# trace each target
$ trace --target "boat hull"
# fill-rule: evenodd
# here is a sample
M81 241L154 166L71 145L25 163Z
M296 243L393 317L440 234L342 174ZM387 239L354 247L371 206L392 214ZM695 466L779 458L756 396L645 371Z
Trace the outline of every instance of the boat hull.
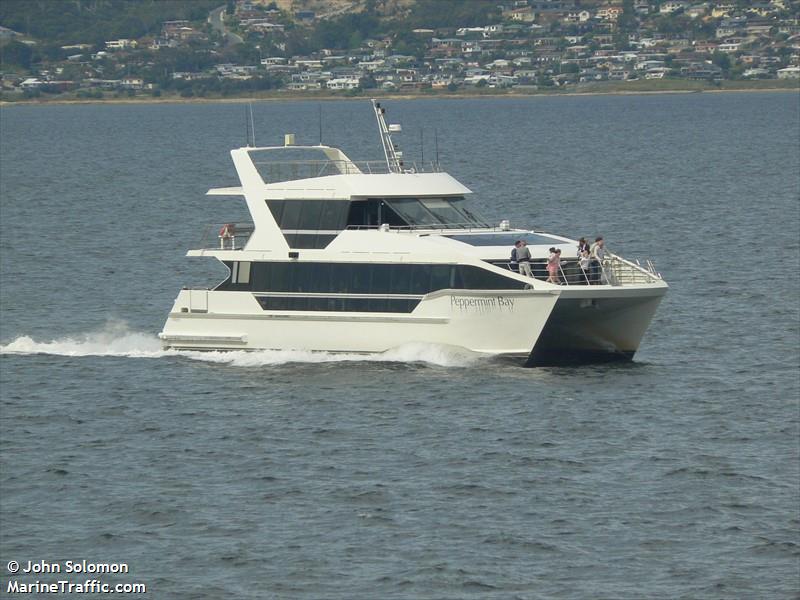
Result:
M182 290L160 336L165 347L182 350L294 350L359 353L380 353L412 342L456 346L482 354L527 356L535 345L559 297L560 290L443 290L426 295L412 313L358 313L263 310L253 294L246 292Z
M667 289L666 284L636 288L610 288L588 287L565 290L559 300L526 362L526 366L548 366L626 361L632 360Z

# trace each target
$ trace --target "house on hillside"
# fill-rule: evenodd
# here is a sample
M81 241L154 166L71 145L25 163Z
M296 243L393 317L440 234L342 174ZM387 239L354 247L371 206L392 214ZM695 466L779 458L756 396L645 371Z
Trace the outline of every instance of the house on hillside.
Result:
M792 66L777 70L777 77L780 79L800 79L800 66Z
M689 3L682 0L669 0L663 3L659 8L659 14L671 14L680 11L684 11L690 7Z
M126 39L118 39L116 40L106 41L105 46L107 50L118 50L132 48L136 48L137 44L136 40Z
M352 90L358 88L360 84L359 78L347 77L345 78L340 78L332 79L326 83L326 88L333 90Z
M609 22L616 22L623 13L623 7L615 5L610 6L604 6L597 10L596 15L598 19Z

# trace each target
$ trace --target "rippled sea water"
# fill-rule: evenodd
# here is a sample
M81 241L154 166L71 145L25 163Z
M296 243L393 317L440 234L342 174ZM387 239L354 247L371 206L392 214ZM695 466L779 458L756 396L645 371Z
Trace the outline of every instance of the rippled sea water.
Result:
M241 200L202 196L207 188L237 184L228 150L245 142L244 104L32 106L4 107L0 112L0 572L5 592L8 560L127 562L131 573L113 581L144 582L154 598L792 598L800 595L800 243L800 105L797 93L391 101L390 120L403 123L405 155L416 158L423 128L426 160L433 157L435 128L443 166L476 193L476 202L486 215L574 236L603 234L612 250L633 258L652 258L671 286L633 364L530 369L445 348L410 345L373 358L296 353L162 353L156 336L181 285L214 284L225 271L210 260L184 258L207 224L247 217ZM381 152L369 104L362 100L323 104L324 142L340 146L354 159L373 159ZM296 132L299 142L318 142L317 103L254 103L257 143L281 143L283 133Z

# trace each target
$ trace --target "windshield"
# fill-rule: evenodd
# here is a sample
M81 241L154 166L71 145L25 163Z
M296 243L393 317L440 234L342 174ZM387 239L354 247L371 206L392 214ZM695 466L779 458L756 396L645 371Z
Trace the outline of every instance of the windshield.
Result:
M483 227L487 225L486 221L465 207L466 201L462 196L453 198L402 198L386 199L385 203L393 209L411 226L425 226L458 228L477 227Z

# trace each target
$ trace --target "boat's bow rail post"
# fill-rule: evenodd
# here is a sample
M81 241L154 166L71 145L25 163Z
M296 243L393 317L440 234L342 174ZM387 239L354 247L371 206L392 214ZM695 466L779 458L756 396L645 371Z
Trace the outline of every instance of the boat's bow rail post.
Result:
M603 274L608 283L612 285L618 285L647 284L662 280L661 274L656 271L655 266L652 260L647 259L644 266L637 259L635 263L616 255L609 253L607 257L603 262L602 269Z
M206 226L199 244L199 249L243 250L246 245L255 228L254 223L250 222L238 222L234 223L213 223Z

